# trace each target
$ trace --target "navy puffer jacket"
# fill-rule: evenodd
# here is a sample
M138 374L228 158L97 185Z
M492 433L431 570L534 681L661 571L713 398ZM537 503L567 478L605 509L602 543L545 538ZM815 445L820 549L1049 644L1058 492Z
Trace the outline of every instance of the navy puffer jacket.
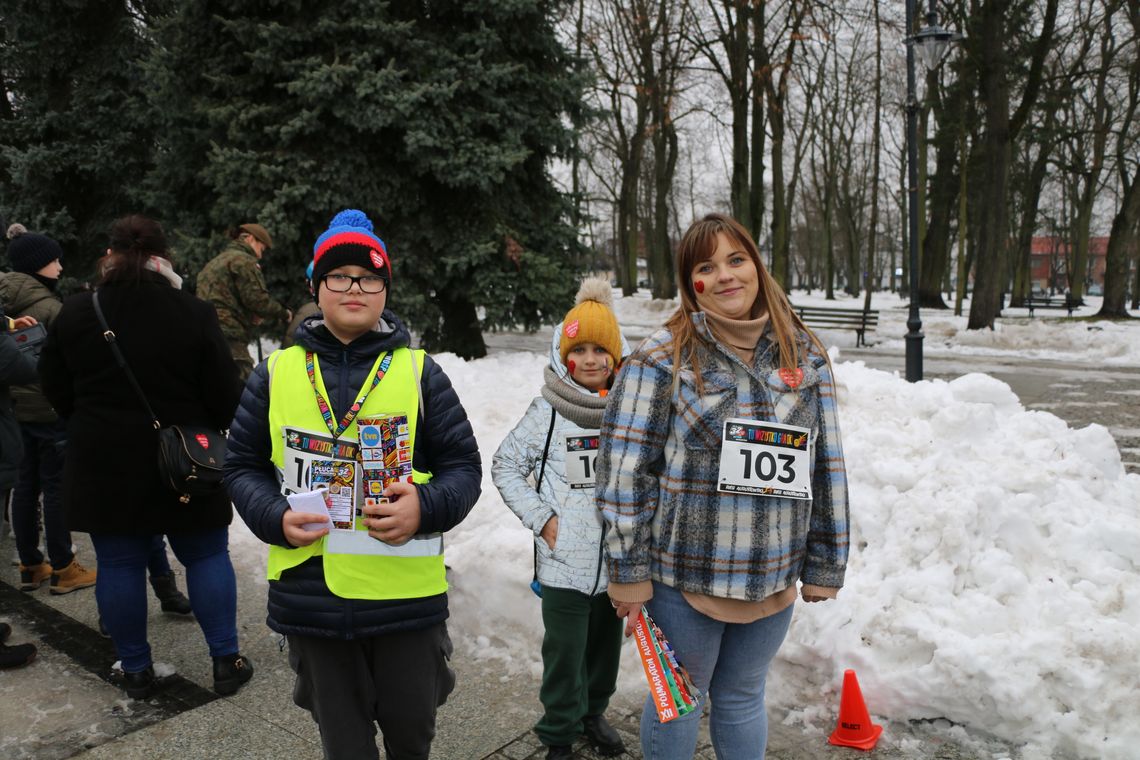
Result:
M414 443L413 468L434 474L430 483L417 485L421 508L420 533L446 532L464 519L480 495L482 472L477 443L466 414L445 372L429 357L425 357L421 381L422 415ZM333 595L325 583L321 558L317 557L283 573L280 580L269 584L268 625L278 633L349 639L424 628L447 619L447 594L417 599L379 601L347 599ZM226 484L236 509L254 534L267 543L288 546L281 527L282 516L288 507L271 460L272 435L281 434L268 428L269 386L267 363L262 363L249 378L230 430L225 469ZM297 343L317 354L333 414L338 421L350 407L380 352L408 346L410 337L405 325L390 311L383 312L380 332L370 332L345 346L327 330L319 314L305 320L297 332Z

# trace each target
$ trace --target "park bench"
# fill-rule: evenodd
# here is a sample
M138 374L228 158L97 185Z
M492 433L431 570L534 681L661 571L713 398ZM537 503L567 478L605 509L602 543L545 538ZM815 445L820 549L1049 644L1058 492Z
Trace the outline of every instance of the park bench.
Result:
M792 306L793 309L805 324L811 328L832 329L853 329L857 336L856 347L866 345L865 333L874 330L877 326L880 313L876 310L871 310L810 306Z
M1063 309L1067 311L1067 315L1071 317L1075 308L1079 307L1079 302L1072 298L1071 294L1066 294L1063 296L1031 296L1026 299L1024 304L1028 311L1030 318L1034 317L1034 309L1059 310Z

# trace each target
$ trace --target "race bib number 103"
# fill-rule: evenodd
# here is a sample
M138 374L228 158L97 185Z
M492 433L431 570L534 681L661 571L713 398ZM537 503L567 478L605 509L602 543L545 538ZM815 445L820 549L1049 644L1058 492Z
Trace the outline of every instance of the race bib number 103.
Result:
M734 418L724 422L718 483L720 492L754 494L760 496L811 500L810 463L813 447L809 429L776 423Z

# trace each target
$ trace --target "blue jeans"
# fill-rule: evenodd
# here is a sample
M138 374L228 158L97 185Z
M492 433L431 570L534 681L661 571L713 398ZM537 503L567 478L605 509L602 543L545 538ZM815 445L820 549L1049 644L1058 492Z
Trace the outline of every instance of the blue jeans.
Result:
M57 425L42 423L20 423L25 452L20 466L18 482L13 491L11 503L12 527L21 564L29 567L44 563L44 555L39 548L39 528L40 494L43 493L43 523L47 554L55 571L63 570L72 562L71 537L67 524L62 494L63 456L55 445Z
M96 598L102 620L113 641L125 672L140 672L152 664L151 652L147 637L147 605L146 576L148 561L154 548L154 536L101 534L91 533L98 564ZM176 557L185 566L188 593L192 609L205 637L212 658L238 653L236 618L236 580L228 552L228 527L200 532L171 534L167 537Z
M762 760L765 754L768 724L764 701L765 684L768 668L784 639L792 616L793 605L774 615L746 624L735 624L719 622L695 610L679 591L654 581L654 598L645 606L673 647L680 661L701 693L700 708L664 724L659 721L652 699L647 699L641 720L640 737L645 760L690 760L695 752L701 714L706 703L711 696L710 731L716 757L721 760Z

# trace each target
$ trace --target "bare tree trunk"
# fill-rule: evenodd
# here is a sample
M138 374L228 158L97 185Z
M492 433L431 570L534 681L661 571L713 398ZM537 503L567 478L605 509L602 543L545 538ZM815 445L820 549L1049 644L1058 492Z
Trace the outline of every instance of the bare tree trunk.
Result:
M928 185L919 184L920 189L929 187L929 218L922 244L919 290L919 305L924 308L947 309L942 294L942 282L949 265L949 248L950 224L960 183L956 170L958 162L956 132L950 125L940 122L933 139L936 161L934 176ZM948 104L947 111L957 107L956 99Z
M909 210L909 196L907 184L907 151L905 141L901 147L901 153L899 165L899 194L900 224L902 244L901 253L901 265L902 273L897 289L900 294L905 293L908 299L910 298L909 255L909 226L907 222Z
M644 142L643 130L639 130L630 142L630 149L626 160L622 165L622 177L619 196L618 231L619 260L621 264L619 272L619 282L624 296L633 295L638 290L637 257L639 245L638 214L638 191L641 168L641 154Z
M981 52L981 97L985 112L985 128L983 142L986 159L983 170L982 182L988 201L982 204L979 222L979 248L976 277L967 329L993 328L994 320L1000 313L1007 219L1006 205L1010 154L1009 88L1005 47L1004 18L1007 3L1000 0L990 0L984 4L979 25L982 31Z
M1026 298L1030 296L1031 258L1032 239L1036 228L1038 208L1048 165L1050 152L1047 144L1041 143L1024 189L1022 210L1014 253L1014 261L1013 286L1011 291L1010 306L1023 306Z
M874 105L872 148L871 208L870 213L867 257L863 276L864 302L863 307L865 311L870 310L872 302L872 292L878 285L872 280L877 252L877 237L879 206L880 160L882 102L882 58L880 8L880 0L873 0L873 7L875 31L875 60Z
M571 214L571 225L581 235L581 229L583 197L581 175L580 124L576 123L572 133L571 166L572 189L571 198L572 207ZM583 56L583 44L585 37L584 28L585 0L578 0L575 27L575 69L580 69Z
M751 209L749 124L748 118L751 101L749 91L749 27L750 9L748 0L733 0L725 3L725 18L728 24L723 47L728 60L729 74L726 81L729 91L732 113L732 157L731 200L733 216L747 229L752 228Z
M765 89L756 80L755 69L752 76L751 157L751 181L749 218L751 222L749 229L754 239L758 244L762 237L765 191L764 193L765 152L766 146ZM763 21L765 0L753 0L755 6L752 15L752 28L753 38L752 51L754 68L758 63L757 51L765 45L765 28Z
M1046 53L1051 48L1056 21L1058 0L1046 0L1039 37L1034 44L1025 91L1015 114L1010 117L1010 90L1005 31L1009 0L984 0L970 36L978 40L978 70L981 100L985 113L985 130L982 139L985 160L982 167L975 283L967 329L992 328L1001 308L1001 295L1006 274L1006 240L1008 233L1008 183L1011 143L1027 120L1040 86Z
M1121 318L1129 316L1125 308L1125 301L1130 249L1135 247L1137 238L1136 234L1137 228L1140 224L1140 167L1126 188L1120 208L1114 218L1106 253L1105 291L1101 309L1096 316ZM1138 280L1140 280L1140 268L1138 268ZM1134 302L1133 309L1137 308Z
M804 0L793 0L788 9L791 19L788 25L788 40L781 63L781 69L778 78L775 73L769 48L765 46L757 50L757 61L760 65L758 76L766 89L766 103L769 124L772 132L772 171L773 181L772 204L772 275L785 289L789 287L790 229L791 206L794 200L793 193L789 192L785 177L784 146L786 135L785 110L789 83L796 45L800 43L800 30L809 4ZM792 167L793 182L797 167Z
M954 306L954 316L962 316L963 303L968 283L969 270L966 255L967 239L969 230L968 219L968 168L969 164L966 146L966 127L964 121L960 127L959 140L959 150L960 162L958 202L957 269L957 279Z

